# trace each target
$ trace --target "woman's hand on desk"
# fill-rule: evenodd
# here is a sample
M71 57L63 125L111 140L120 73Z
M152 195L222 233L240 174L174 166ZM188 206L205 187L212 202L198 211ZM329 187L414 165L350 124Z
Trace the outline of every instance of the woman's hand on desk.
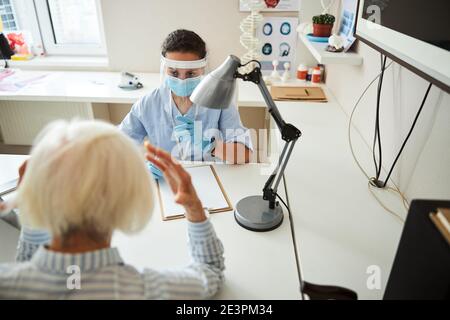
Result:
M201 222L206 220L206 216L201 202L197 195L196 191L192 184L190 175L182 166L182 165L172 158L170 154L156 147L145 141L145 146L147 151L146 156L147 160L154 164L162 171L165 178L175 196L175 202L183 206L186 211L186 218L192 222Z

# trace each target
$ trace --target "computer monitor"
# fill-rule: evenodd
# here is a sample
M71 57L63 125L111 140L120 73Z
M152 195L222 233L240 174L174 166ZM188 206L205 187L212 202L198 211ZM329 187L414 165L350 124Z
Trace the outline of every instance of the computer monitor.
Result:
M434 0L430 1L416 0L359 0L359 7L356 28L356 37L376 50L381 52L408 69L445 91L450 93L450 21L447 16L450 10L450 0Z

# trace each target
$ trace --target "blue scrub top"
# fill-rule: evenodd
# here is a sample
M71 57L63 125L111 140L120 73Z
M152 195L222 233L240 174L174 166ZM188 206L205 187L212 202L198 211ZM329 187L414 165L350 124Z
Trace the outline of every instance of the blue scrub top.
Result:
M169 87L162 86L142 98L132 106L131 110L119 126L120 129L139 144L142 144L143 140L148 137L149 142L165 150L178 158L183 158L183 144L177 144L173 131L174 126L181 123L175 119L181 114L174 103ZM204 138L209 140L212 136L227 143L236 142L241 143L253 150L250 133L250 131L242 125L236 105L232 105L226 109L212 109L203 107L193 104L184 116L194 119L200 127Z

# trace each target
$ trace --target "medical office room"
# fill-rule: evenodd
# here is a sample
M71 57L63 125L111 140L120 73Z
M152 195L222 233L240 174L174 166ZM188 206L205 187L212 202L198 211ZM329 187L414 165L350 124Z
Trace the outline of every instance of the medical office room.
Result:
M0 299L94 299L241 300L268 301L258 312L271 314L277 300L450 300L450 42L449 1L441 0L425 5L423 1L347 0L223 0L162 1L125 0L1 0L0 5L0 212ZM243 317L256 310L240 309Z

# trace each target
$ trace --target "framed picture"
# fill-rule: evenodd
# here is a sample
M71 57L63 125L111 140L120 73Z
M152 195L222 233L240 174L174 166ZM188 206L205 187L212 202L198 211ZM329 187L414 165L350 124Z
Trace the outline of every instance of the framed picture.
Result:
M297 43L297 33L296 29L298 25L298 18L288 17L265 17L263 21L258 29L256 34L260 42L260 50L262 70L265 74L273 70L272 64L273 60L279 60L278 70L284 70L284 63L289 61L292 70L295 60L295 54Z
M343 0L342 5L342 10L340 20L340 24L338 33L344 40L344 52L347 52L355 41L355 36L354 36L357 17L358 0Z

